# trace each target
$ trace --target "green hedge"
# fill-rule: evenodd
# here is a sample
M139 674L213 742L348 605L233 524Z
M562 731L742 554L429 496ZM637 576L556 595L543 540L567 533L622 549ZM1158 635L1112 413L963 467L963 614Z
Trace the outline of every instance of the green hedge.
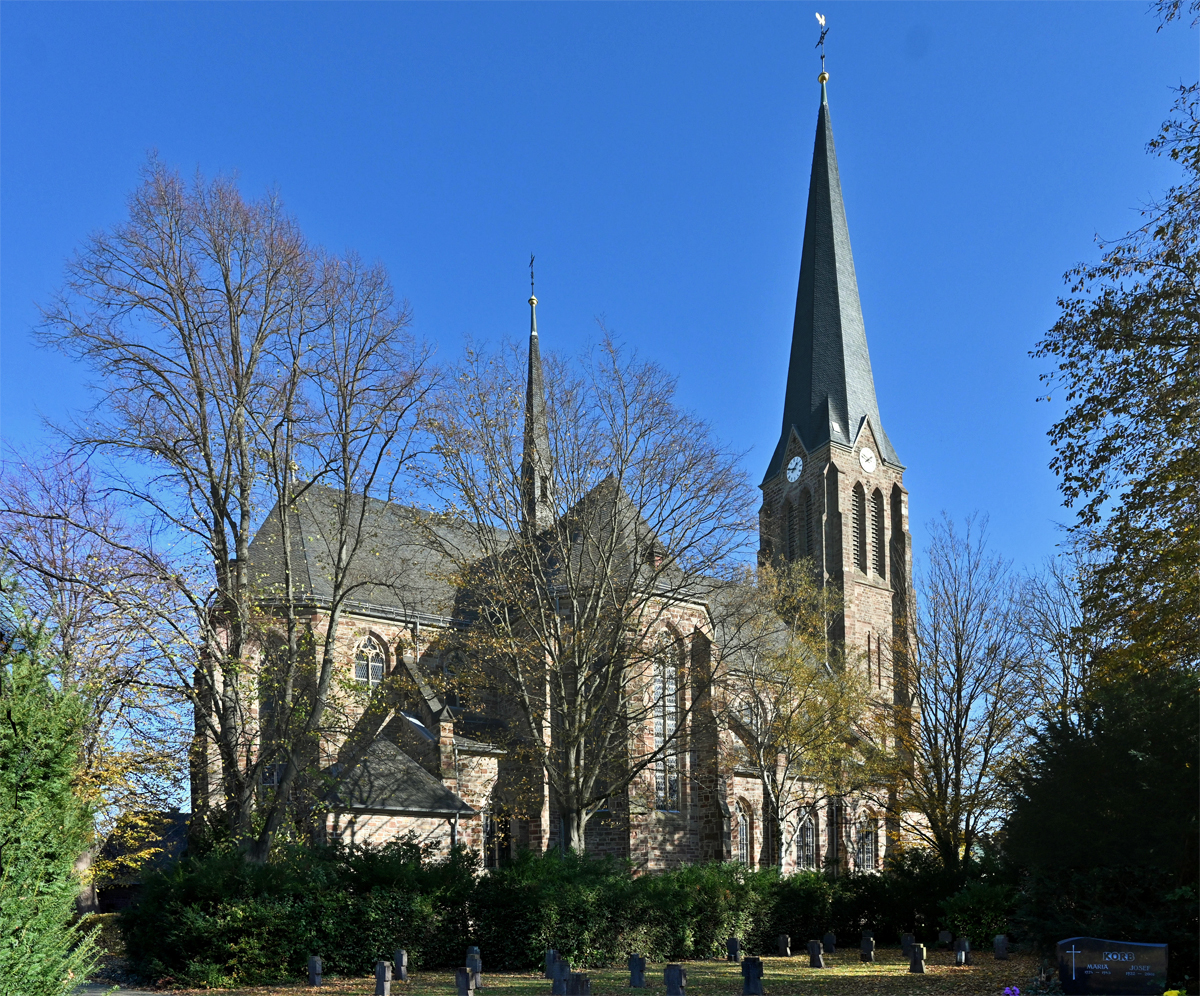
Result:
M913 857L880 875L852 875L832 879L814 871L780 879L774 871L752 872L732 863L699 865L635 877L630 865L610 859L525 854L501 868L480 875L463 852L443 861L426 860L411 845L398 844L379 849L286 849L267 866L248 866L237 853L223 849L184 862L148 882L142 900L123 915L127 954L144 977L213 986L257 983L303 975L308 954L320 954L330 974L363 974L397 947L406 947L413 968L460 965L467 945L478 944L489 971L531 969L541 965L546 948L554 947L578 966L617 964L636 951L656 961L724 956L726 937L737 935L750 952L773 952L778 933L789 933L796 947L833 929L847 945L856 945L861 929L872 929L879 943L895 943L901 931L912 930L929 942L945 919L938 908L961 884L943 875L935 864ZM948 908L958 915L971 905L962 899Z

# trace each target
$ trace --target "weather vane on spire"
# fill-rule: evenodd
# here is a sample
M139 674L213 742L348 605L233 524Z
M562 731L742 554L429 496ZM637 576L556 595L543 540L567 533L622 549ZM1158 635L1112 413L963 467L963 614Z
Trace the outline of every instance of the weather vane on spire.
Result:
M817 13L815 15L821 29L820 35L816 47L820 48L821 67L820 81L823 82L828 79L828 75L825 69L825 51L824 49L825 39L829 29L826 26L826 19L824 15Z
M532 252L529 263L531 282L531 296L533 295L534 287L534 263L535 257Z

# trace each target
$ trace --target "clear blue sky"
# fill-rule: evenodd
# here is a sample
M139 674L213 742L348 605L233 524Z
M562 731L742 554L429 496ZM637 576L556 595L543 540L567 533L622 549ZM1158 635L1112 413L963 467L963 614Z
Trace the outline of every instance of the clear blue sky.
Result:
M525 335L528 253L536 251L543 346L574 351L594 337L598 315L625 341L680 376L681 399L741 449L757 484L778 438L818 95L815 9L829 17L829 98L882 420L905 464L916 545L937 513L989 512L995 547L1025 565L1053 550L1063 520L1045 434L1059 403L1037 403L1039 366L1026 353L1054 320L1062 273L1078 260L1097 258L1093 235L1118 236L1136 224L1138 207L1174 179L1172 166L1143 153L1171 103L1170 87L1198 76L1198 32L1178 22L1159 32L1146 3L1142 3L571 4L5 3L0 8L0 349L0 431L9 443L38 445L41 415L56 417L86 400L84 371L28 342L37 307L60 283L63 261L87 233L118 221L148 149L187 172L237 171L248 195L276 185L311 239L382 260L414 310L417 330L452 356L464 339Z

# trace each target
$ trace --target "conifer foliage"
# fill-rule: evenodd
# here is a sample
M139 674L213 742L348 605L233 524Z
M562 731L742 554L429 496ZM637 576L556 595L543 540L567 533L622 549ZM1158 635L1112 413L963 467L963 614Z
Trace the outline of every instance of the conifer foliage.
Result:
M91 836L92 815L77 790L79 751L87 715L87 703L79 696L53 687L39 636L28 635L13 641L0 658L0 993L4 996L55 996L71 992L95 963L96 941L70 926L80 885L74 866Z

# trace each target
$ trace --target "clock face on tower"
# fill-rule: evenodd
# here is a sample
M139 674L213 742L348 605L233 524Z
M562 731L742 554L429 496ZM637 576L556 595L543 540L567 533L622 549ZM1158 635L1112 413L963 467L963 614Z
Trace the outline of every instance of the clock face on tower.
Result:
M803 460L801 456L797 455L790 460L787 466L787 480L794 483L801 475L803 468Z
M860 465L866 473L873 473L877 466L877 459L875 454L870 448L864 447L860 452L859 459Z

